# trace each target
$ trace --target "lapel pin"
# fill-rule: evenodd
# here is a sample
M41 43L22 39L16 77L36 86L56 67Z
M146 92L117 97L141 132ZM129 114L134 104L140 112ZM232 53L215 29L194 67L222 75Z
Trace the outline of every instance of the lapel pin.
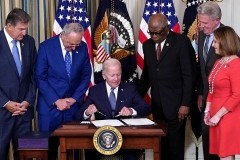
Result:
M78 51L75 52L78 54Z
M166 46L169 46L169 43L167 43Z
M124 91L122 88L121 91Z
M24 43L22 43L22 48L24 45Z

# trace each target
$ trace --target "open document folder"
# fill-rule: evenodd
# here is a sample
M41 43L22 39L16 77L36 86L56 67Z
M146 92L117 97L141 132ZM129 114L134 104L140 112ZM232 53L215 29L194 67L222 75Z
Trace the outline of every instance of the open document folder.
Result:
M153 125L156 123L152 121L147 118L137 118L135 119L118 119L120 120L116 119L102 120L98 120L90 121L97 127L101 127L106 125L115 126L130 126L134 125L138 126L143 125Z

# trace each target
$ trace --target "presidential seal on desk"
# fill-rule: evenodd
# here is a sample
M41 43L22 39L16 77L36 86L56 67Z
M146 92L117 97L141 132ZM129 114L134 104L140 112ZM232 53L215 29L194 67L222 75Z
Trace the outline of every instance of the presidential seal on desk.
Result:
M107 155L111 155L116 153L117 152L118 152L122 145L123 140L122 137L121 133L114 127L112 126L104 126L100 128L95 132L95 133L93 137L93 141L95 149L102 154Z

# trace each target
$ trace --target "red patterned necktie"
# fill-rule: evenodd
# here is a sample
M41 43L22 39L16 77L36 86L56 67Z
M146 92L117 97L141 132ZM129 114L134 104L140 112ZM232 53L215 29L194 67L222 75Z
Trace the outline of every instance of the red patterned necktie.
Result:
M157 60L161 59L160 58L161 52L161 43L159 43L157 47Z

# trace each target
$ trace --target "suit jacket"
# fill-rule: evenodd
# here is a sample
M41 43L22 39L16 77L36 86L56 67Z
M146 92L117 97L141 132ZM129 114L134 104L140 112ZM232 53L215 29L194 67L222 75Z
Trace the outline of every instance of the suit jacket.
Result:
M203 56L203 48L206 36L207 35L202 32L204 31L200 31L199 33L198 40L198 64L199 62L198 70L198 74L197 89L198 95L202 95L203 96L202 109L202 113L205 109L206 99L208 94L209 88L208 77L216 60L220 58L221 56L215 53L215 49L211 46L209 49L209 53L208 51L206 62L204 61ZM223 26L221 23L220 27Z
M80 120L84 120L84 112L88 107L90 104L94 104L98 110L99 111L106 115L106 117L102 115L97 112L95 113L95 117L97 120L110 119L114 119L111 108L106 87L106 82L102 82L94 86L89 89L89 93L86 101L81 108L77 111L75 115L75 119ZM148 116L151 112L151 108L143 99L139 94L136 89L135 85L130 83L121 82L118 89L117 101L116 104L115 115L117 115L125 105L126 107L130 108L133 108L137 113L137 117Z
M3 30L1 30L0 33L0 78L0 116L1 122L7 123L12 120L12 114L7 109L3 107L8 101L13 101L21 103L24 100L31 104L28 108L25 114L21 115L22 119L27 120L31 120L33 117L33 113L34 109L32 105L34 105L35 100L36 96L36 84L34 78L34 71L36 56L36 51L35 42L33 38L26 34L20 42L22 62L22 67L21 76L19 76L15 62L10 48Z
M169 31L159 59L158 61L155 47L155 43L152 39L148 39L143 45L144 61L144 66L142 74L139 82L138 89L140 94L144 97L150 86L151 88L151 92L152 110L154 119L159 119L164 117L160 117L162 111L167 119L174 119L178 118L178 112L181 105L190 107L192 104L192 99L196 77L196 66L195 53L189 40L186 36Z
M48 116L56 117L61 113L53 103L58 99L70 97L74 98L78 102L73 104L70 108L70 111L73 115L78 109L83 100L84 95L90 83L91 71L90 61L88 53L88 49L86 43L82 41L80 46L76 47L76 49L72 51L72 58L71 75L69 80L67 73L63 56L60 43L59 35L49 39L45 41L40 44L37 59L36 66L36 70L35 77L39 91L38 94L37 111L41 114Z

